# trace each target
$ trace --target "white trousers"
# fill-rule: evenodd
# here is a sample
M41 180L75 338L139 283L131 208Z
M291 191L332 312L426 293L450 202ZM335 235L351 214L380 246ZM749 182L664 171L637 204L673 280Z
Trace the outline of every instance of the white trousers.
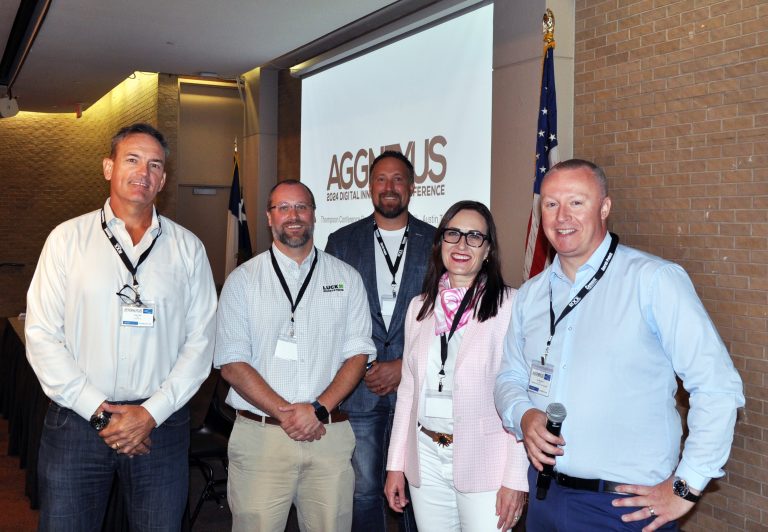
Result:
M419 430L418 444L421 479L421 487L416 487L409 483L410 495L419 532L443 532L447 531L466 532L497 532L496 500L497 490L483 492L465 493L457 491L453 484L452 446L441 447Z

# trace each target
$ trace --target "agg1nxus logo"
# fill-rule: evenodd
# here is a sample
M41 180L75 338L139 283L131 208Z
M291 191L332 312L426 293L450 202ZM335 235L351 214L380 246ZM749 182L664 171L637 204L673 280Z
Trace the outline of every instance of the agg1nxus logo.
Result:
M445 151L447 140L443 135L425 139L420 145L421 151L417 154L417 143L413 140L408 141L404 150L400 144L381 146L379 153L388 150L400 151L410 160L414 167L414 180L416 185L413 196L445 196L445 185L443 181L447 173L448 163ZM331 159L326 198L328 202L335 201L366 199L370 197L368 188L370 166L377 155L372 148L360 148L356 152L346 151L341 154L334 154Z

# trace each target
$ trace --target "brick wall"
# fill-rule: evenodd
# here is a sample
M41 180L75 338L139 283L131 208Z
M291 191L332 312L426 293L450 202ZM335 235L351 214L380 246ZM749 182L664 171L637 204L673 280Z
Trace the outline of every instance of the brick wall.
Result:
M746 385L747 404L738 421L734 445L724 478L712 483L704 498L684 524L685 530L768 530L768 264L768 3L760 0L577 0L575 72L574 155L595 161L606 169L613 203L611 226L625 243L678 262L689 272L703 301L716 324Z
M18 262L26 264L23 268L0 268L0 316L16 315L25 309L26 292L46 236L57 224L76 216L99 208L109 194L109 187L103 176L101 160L108 155L111 136L122 126L141 121L158 124L158 116L174 116L176 100L173 96L158 96L158 75L136 73L85 111L79 120L74 114L20 113L14 118L0 120L0 180L4 190L0 198L0 262ZM174 205L175 187L167 187L163 195L172 197L166 203ZM161 80L159 85L169 84L175 88L175 76L170 80ZM174 127L169 136L174 147L176 131ZM172 172L174 164L172 159L168 171Z

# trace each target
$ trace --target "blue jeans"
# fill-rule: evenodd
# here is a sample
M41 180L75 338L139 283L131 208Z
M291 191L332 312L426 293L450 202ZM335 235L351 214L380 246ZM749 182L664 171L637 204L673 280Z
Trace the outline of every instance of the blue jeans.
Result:
M87 421L74 412L52 402L46 415L41 441L38 468L41 506L39 524L39 531L97 531L101 529L114 475L117 472L132 531L180 531L188 496L188 481L189 414L186 406L175 413L159 427L151 430L151 453L131 458L116 452L107 446Z
M537 471L530 465L528 472L528 479L530 494L526 522L526 532L575 532L608 531L612 532L639 531L653 520L649 519L627 523L621 522L621 515L634 512L639 508L625 507L612 507L611 500L626 496L612 493L602 493L561 487L552 481L544 501L535 498ZM657 529L663 531L678 531L677 521L673 521Z
M355 435L356 445L352 459L355 476L355 486L353 508L353 532L387 532L387 512L394 514L389 508L384 493L384 483L386 476L386 460L394 413L385 397L371 412L349 412L349 420ZM402 515L398 514L399 530L409 532L417 531L412 505L408 505Z

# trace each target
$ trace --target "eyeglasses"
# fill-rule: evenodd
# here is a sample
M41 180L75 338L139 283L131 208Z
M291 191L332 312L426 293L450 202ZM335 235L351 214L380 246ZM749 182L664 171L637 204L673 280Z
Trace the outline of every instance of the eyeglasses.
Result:
M457 229L451 228L446 228L442 234L442 240L447 243L454 244L459 243L463 235L464 236L467 246L480 248L488 238L486 235L478 231L463 232Z
M140 298L139 293L135 288L127 284L126 284L115 294L127 305L140 306L144 305Z
M292 205L287 203L281 203L281 204L270 206L268 210L277 210L281 214L287 214L289 211L294 210L299 214L303 214L314 208L313 206L303 203L297 203Z

